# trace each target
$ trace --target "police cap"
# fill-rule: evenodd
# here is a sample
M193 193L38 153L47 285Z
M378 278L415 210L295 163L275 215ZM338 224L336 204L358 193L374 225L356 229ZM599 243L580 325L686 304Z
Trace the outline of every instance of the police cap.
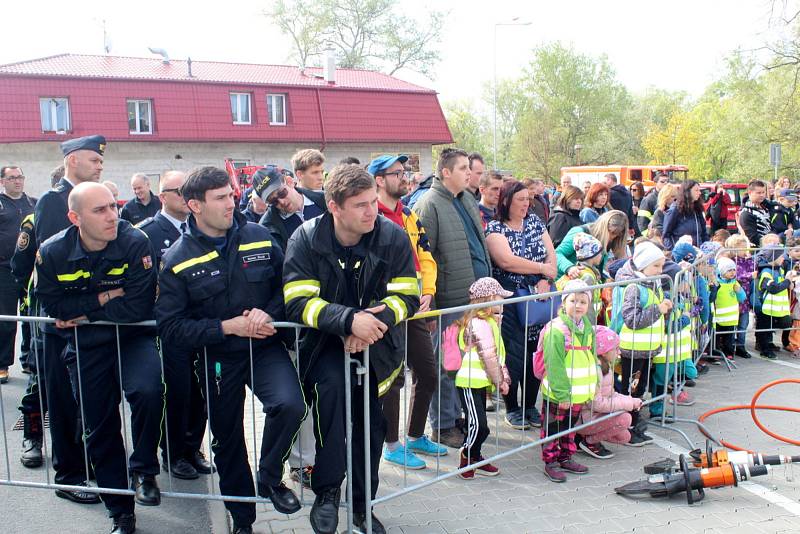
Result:
M103 156L106 145L106 141L104 137L100 135L92 135L69 140L65 141L60 145L64 156L66 156L75 151L80 150L91 150Z

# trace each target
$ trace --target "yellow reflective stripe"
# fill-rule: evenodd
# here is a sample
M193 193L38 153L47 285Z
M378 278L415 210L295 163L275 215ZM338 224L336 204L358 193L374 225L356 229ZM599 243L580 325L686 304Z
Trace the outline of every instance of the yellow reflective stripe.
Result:
M123 274L127 270L129 265L126 263L120 267L111 269L106 273L109 275L119 275Z
M257 242L253 242L245 244L240 244L238 248L239 251L246 251L261 248L267 248L272 246L270 241L259 241Z
M390 292L413 296L419 295L419 283L416 277L394 277L387 284L387 291Z
M408 311L406 306L403 300L396 296L389 296L381 300L394 312L395 318L395 324L399 323L405 319L408 315Z
M56 275L59 281L75 281L81 278L89 278L92 273L81 270L79 270L73 273L61 274Z
M176 274L185 269L198 264L208 262L220 256L216 250L207 254L190 259L180 263L176 265L172 268L173 272Z
M400 373L404 369L404 365L402 362L399 367L392 372L386 379L379 383L378 388L378 396L380 397L387 393L390 389L395 380Z
M308 300L302 313L302 319L305 324L316 329L318 326L318 318L320 313L325 306L329 303L320 298L313 298Z
M288 302L295 298L302 297L315 297L319 295L321 286L319 280L297 280L299 281L290 282L284 285L283 291L284 293L284 300L288 305Z
M651 218L654 216L653 215L650 211L646 210L644 210L640 208L637 213L637 217Z

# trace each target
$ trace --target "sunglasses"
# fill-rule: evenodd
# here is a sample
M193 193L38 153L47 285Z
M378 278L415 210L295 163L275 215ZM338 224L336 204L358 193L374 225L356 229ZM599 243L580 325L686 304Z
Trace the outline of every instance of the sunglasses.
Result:
M270 205L275 206L281 200L288 196L288 188L285 186L275 192L267 202Z
M169 193L169 192L181 195L181 188L170 188L168 189L164 189L160 191L163 193Z

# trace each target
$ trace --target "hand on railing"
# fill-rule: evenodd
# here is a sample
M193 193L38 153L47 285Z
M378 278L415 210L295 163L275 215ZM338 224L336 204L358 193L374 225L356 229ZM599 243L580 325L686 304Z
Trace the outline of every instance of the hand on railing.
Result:
M71 328L77 327L80 323L88 320L86 316L84 315L68 320L55 319L55 324L56 328L62 329Z
M251 310L245 310L242 315L222 321L223 334L228 335L234 335L240 337L252 337L258 339L263 339L274 334L276 330L269 315L258 309L255 308Z
M418 312L421 313L429 311L431 308L431 306L433 295L426 294L420 297L420 306Z
M359 312L357 312L354 316L351 328L352 335L369 344L374 343L383 337L383 334L387 331L388 326L374 316L373 314L382 312L386 307L385 303Z
M351 353L356 353L361 352L367 348L371 344L360 338L354 335L351 335L344 339L344 347L346 352Z

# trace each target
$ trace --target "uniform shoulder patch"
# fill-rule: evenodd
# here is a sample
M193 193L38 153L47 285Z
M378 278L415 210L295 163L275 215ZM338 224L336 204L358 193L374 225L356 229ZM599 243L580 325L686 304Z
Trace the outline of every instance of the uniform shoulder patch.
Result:
M152 257L149 255L145 255L147 256L142 257L142 263L145 270L151 269L153 266Z
M30 237L28 233L23 231L19 233L17 241L17 248L20 252L26 250L29 245L30 241Z

